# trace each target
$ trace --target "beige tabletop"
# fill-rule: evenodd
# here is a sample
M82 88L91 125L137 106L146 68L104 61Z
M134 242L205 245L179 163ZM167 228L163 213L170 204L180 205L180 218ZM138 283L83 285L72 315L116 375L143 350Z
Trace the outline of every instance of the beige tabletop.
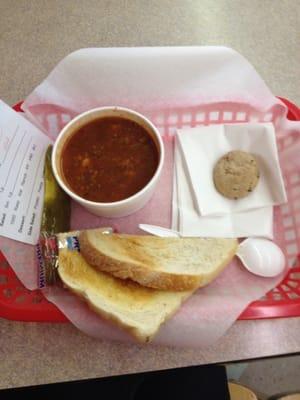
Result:
M300 43L300 4L298 0L235 0L231 1L193 0L93 0L0 0L0 97L8 103L12 104L25 97L47 75L60 59L73 50L84 47L180 45L224 45L232 47L240 52L252 63L274 93L300 104ZM300 352L300 318L237 322L217 344L205 349L183 349L119 344L97 341L82 334L69 324L45 324L12 322L0 319L0 388L12 387L70 380L99 377L133 372L271 356L283 354Z

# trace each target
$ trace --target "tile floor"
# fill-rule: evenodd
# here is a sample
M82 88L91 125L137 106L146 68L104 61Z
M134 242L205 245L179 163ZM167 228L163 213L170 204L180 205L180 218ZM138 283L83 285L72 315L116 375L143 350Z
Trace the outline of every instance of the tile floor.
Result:
M280 393L300 390L300 355L297 356L281 357L263 360L253 361L246 364L244 363L227 365L227 374L229 379L233 379L249 387L256 393L260 393L264 394L268 397L275 394Z

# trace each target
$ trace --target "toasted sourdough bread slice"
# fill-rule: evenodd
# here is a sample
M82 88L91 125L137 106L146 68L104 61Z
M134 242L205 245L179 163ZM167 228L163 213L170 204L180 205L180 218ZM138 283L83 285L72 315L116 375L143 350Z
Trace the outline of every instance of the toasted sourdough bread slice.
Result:
M65 286L77 295L84 299L92 309L106 319L113 322L128 332L141 342L149 342L157 332L163 322L175 313L185 299L191 295L192 291L179 292L161 291L143 287L134 282L121 280L100 271L94 268L87 263L80 253L66 249L59 249L59 262L58 273Z
M80 233L79 238L81 252L87 262L101 270L122 279L130 279L144 286L164 290L191 290L207 284L215 278L229 262L235 254L238 242L234 239L177 238L163 238L151 236L139 236L114 234L106 235L98 230L87 230Z

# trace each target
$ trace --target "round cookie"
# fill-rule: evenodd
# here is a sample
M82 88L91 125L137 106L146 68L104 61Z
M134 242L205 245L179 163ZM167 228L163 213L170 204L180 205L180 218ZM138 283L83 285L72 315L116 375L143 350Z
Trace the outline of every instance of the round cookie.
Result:
M228 153L219 159L214 168L213 175L214 184L219 193L228 198L233 199L239 199L247 196L254 190L257 185L259 178L259 171L257 163L253 155L243 151L236 150Z

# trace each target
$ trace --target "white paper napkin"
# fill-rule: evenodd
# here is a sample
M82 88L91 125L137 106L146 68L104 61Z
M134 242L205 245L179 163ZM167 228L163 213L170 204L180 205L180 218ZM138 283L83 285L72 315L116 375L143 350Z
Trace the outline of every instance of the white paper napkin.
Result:
M283 180L280 168L273 124L269 123L244 123L240 124L213 125L189 129L177 130L178 142L182 150L195 202L195 206L201 215L222 215L281 204L287 201ZM257 160L260 172L260 178L257 186L253 192L244 198L236 200L228 199L220 194L216 189L213 182L213 168L220 157L233 150L241 150L252 153Z
M177 143L175 149L175 166L176 172L174 181L173 200L173 215L172 228L179 231L184 236L207 237L228 237L228 238L256 236L261 237L273 238L273 210L272 206L241 212L229 214L222 216L200 216L195 207L193 197L186 173L181 152Z

